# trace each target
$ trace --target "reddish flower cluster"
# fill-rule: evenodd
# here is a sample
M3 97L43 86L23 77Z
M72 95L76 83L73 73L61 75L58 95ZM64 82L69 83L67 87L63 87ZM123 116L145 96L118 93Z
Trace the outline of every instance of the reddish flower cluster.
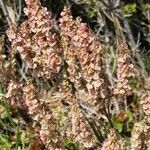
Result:
M54 75L52 74L54 73L58 73L60 69L61 62L61 58L59 57L60 49L56 38L56 34L51 32L52 26L52 21L51 15L47 10L47 8L41 6L40 2L38 1L27 0L26 2L27 6L28 7L24 9L24 11L28 18L28 20L22 23L20 27L17 30L15 26L12 26L7 32L7 34L12 44L12 53L16 53L16 51L20 52L20 53L26 62L27 66L32 69L34 69L38 77L39 76L46 76L44 77L49 78Z
M30 82L25 86L23 88L23 98L28 108L29 115L30 114L31 114L34 120L40 123L41 126L38 132L38 134L40 137L40 138L45 145L47 149L54 149L61 148L62 146L62 142L59 135L58 134L56 127L55 119L53 118L52 111L49 110L44 103L43 100L39 99L37 92L35 88L31 82Z
M145 117L141 122L138 122L134 124L134 126L130 140L131 142L131 149L134 150L149 149L150 147L150 127L149 122L150 124L150 119L149 117Z
M109 134L108 134L107 138L103 143L101 150L125 150L125 141L122 139L120 139L118 138L114 129L111 129Z
M93 107L97 110L104 106L100 103L105 103L106 101L101 100L107 97L109 93L109 89L108 85L109 85L104 76L104 72L102 66L102 59L101 61L102 54L102 50L101 45L99 41L94 35L90 29L88 28L86 24L81 22L81 18L77 17L74 21L70 13L70 9L64 8L63 12L61 14L62 18L60 19L61 39L64 55L64 57L68 65L67 71L68 70L70 79L74 84L77 90L77 91L84 90L85 93L87 89L88 91L89 97L91 97L92 98L88 101L84 100L89 105ZM78 91L77 94L79 94Z
M135 74L135 69L132 63L131 62L130 56L129 54L129 50L127 46L127 44L123 43L124 44L119 44L117 48L117 65L118 63L117 70L117 84L115 88L114 89L114 94L124 95L126 93L131 90L130 86L129 85L129 77L133 77Z
M82 112L78 103L78 101L73 93L69 84L67 81L64 81L62 85L61 91L63 94L62 99L66 99L64 100L69 103L69 110L67 114L67 116L70 121L70 122L67 128L66 133L67 137L76 143L79 144L79 148L82 149L86 149L90 148L97 149L100 145L98 144L98 140L97 140L95 135L93 133L92 129L91 129L89 124L87 121L85 116Z
M142 95L141 100L140 102L144 112L147 116L150 116L150 97L149 93L147 94Z

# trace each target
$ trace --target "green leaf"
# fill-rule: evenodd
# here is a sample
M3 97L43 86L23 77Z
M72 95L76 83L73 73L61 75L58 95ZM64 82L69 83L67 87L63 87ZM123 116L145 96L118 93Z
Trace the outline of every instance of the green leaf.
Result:
M140 105L140 97L139 96L135 96L134 99L135 103L138 105Z
M11 142L8 135L0 134L0 148L2 148L4 150L11 150Z
M93 9L92 8L88 10L88 12L87 16L90 18L96 17L97 16L97 12Z
M123 123L121 122L116 118L113 119L113 123L114 127L119 131L117 132L122 132L123 128Z
M69 140L67 139L65 139L64 142L64 149L67 150L78 150L77 146Z
M16 131L16 149L18 150L19 148L20 139L21 137L20 126L19 119L18 121Z
M94 133L98 140L102 143L104 140L104 138L102 134L98 129L95 123L93 123L89 122L89 119L88 122L89 123Z
M0 94L4 93L3 92L2 88L2 84L0 82Z
M133 113L132 112L128 110L126 113L128 118L128 122L132 122L133 120Z
M126 17L128 17L132 16L132 15L136 10L136 4L134 3L132 4L126 4L126 5L122 7L122 9Z
M131 76L132 77L129 77L128 81L129 79L129 86L133 89L138 89L139 87L140 86L138 77L134 76L135 77Z

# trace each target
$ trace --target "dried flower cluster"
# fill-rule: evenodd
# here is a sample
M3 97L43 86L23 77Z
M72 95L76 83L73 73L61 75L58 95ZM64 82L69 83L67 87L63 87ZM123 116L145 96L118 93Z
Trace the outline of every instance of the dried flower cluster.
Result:
M7 85L7 86L5 94L6 99L7 97L8 103L9 103L11 107L16 107L21 105L23 107L21 108L26 108L26 105L24 105L25 103L23 99L22 100L22 95L23 93L21 89L22 89L23 84L16 81L12 79L12 81L11 79Z
M14 107L20 107L27 111L32 117L34 121L39 122L40 127L36 127L38 128L36 132L37 136L40 136L40 138L43 142L44 143L46 148L49 149L56 148L60 148L62 144L60 138L59 140L59 135L57 135L57 132L55 120L53 117L52 112L47 108L46 104L44 104L43 100L39 98L36 88L34 86L31 81L28 81L25 85L16 81L13 81L12 79L8 85L5 96L7 99L10 105Z
M144 113L148 116L150 116L150 97L149 93L147 94L142 95L140 103L141 103Z
M114 129L111 129L109 135L108 133L107 138L103 143L101 150L125 150L125 141L122 139L120 139L118 138Z
M102 99L106 98L110 94L109 85L104 75L104 72L102 66L102 59L101 61L102 53L102 49L101 44L97 38L96 38L92 32L87 26L86 24L81 22L82 21L79 17L74 20L73 19L70 13L70 9L64 8L63 12L61 14L62 18L60 20L60 25L61 37L62 45L64 53L64 57L68 65L67 72L68 70L69 75L69 79L74 83L75 87L77 90L77 94L79 94L78 90L79 91L83 91L82 90L86 93L87 89L88 91L89 97L91 97L92 98L88 101L81 99L83 101L92 107L97 111L104 106L101 104L106 102L107 101Z
M131 137L131 149L134 150L138 150L145 149L149 150L150 148L150 121L148 117L146 117L143 121L135 123Z
M5 98L6 98L11 107L21 107L25 109L34 121L33 127L35 128L35 136L39 137L45 146L45 149L52 150L64 149L64 139L68 139L77 145L82 150L90 149L115 150L124 150L128 148L126 142L117 133L112 127L113 123L109 110L110 102L115 98L118 102L122 96L126 97L129 91L134 92L129 85L129 78L135 76L135 68L131 61L129 50L126 43L119 43L117 46L117 63L116 78L114 87L110 88L109 80L105 72L105 68L103 62L103 52L102 45L89 28L87 24L83 23L80 17L74 19L69 8L65 7L61 14L61 18L59 20L60 33L55 33L53 26L52 16L45 7L42 7L41 3L37 0L25 0L27 7L23 10L28 19L26 20L19 26L12 25L7 31L7 35L11 44L11 48L9 51L8 61L4 61L2 50L3 46L0 38L0 69L2 70L0 73L0 82L3 82ZM143 95L140 102L147 119L135 124L130 141L132 149L140 149L144 146L148 149L150 145L149 132L150 101L150 97L149 93ZM17 63L16 54L19 53L24 64L29 69L23 74L26 76L26 80L20 80L20 77L16 72L18 68L16 67ZM57 80L60 72L63 77L53 89L52 88L51 96L45 100L44 95L40 94L45 90L49 91L46 86L50 84L50 80L55 79ZM103 140L99 140L95 130L89 125L92 120L99 129L111 128L110 132L105 140L104 130L102 133ZM101 111L105 110L107 114L103 114L103 118L99 117L96 121L90 115L89 119L81 105L100 116ZM57 108L66 118L60 118L59 114L55 113ZM129 117L123 111L125 117L120 121L124 122ZM37 85L37 82L41 82L43 86L41 90ZM34 72L36 77L31 76L27 71ZM45 79L47 84L45 86ZM109 126L109 122L112 124Z
M114 90L114 94L124 95L127 92L131 90L130 86L129 85L129 79L130 77L134 77L135 75L135 70L134 66L131 62L130 56L129 54L129 50L127 44L123 43L117 46L117 65L118 63L117 70L117 84Z
M73 93L71 88L68 82L64 80L63 87L61 90L64 96L61 98L65 99L66 102L69 103L69 110L67 115L68 119L69 117L70 123L66 131L66 133L67 137L76 143L78 143L81 150L82 149L95 148L96 150L99 146L98 141L93 133L92 128L91 130L90 126L87 121L85 116L82 112L78 103L78 101Z
M98 144L98 140L97 140L95 135L93 133L92 129L91 129L89 124L86 119L79 106L80 105L78 105L74 102L71 107L70 109L71 109L68 115L69 118L71 122L71 127L68 131L67 129L67 136L71 138L72 138L72 139L75 143L79 143L80 145L80 149L89 148L94 148L92 149L96 148L95 149L99 147L100 145Z
M27 15L28 19L27 21L23 22L19 28L17 28L13 25L7 32L8 37L12 44L12 53L20 52L21 56L23 57L26 62L27 66L31 69L34 69L38 77L43 76L47 78L49 78L54 75L54 74L59 72L61 63L61 58L58 56L61 50L58 46L57 38L55 33L52 33L52 22L51 15L47 10L47 8L41 6L40 2L36 1L26 0L27 8L24 9L25 14Z
M29 115L30 114L31 114L34 120L40 123L39 135L44 144L47 149L56 149L62 147L62 143L56 128L55 118L54 120L52 113L46 106L37 96L36 90L32 83L29 82L24 88L23 86L23 98L28 108Z

